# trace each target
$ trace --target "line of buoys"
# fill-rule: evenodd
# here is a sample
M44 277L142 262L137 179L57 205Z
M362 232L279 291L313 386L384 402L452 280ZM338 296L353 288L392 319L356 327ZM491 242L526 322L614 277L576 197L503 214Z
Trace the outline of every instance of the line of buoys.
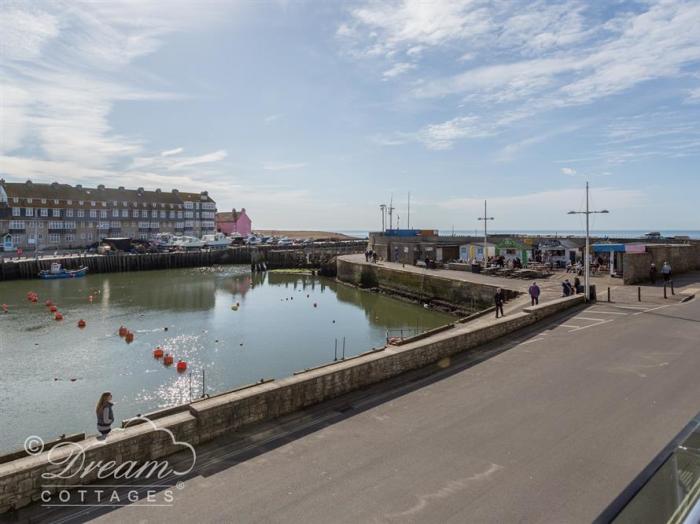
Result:
M35 303L38 302L38 294L35 292L31 291L27 293L27 297L28 301Z
M77 326L80 328L85 328L86 326L86 321L83 319L79 319Z

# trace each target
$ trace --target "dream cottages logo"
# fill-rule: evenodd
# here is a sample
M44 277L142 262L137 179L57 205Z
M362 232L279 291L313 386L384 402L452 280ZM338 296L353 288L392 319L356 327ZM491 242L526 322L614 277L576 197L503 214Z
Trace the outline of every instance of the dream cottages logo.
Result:
M174 446L181 447L185 458L177 460L177 465L172 465L167 459L142 461L128 460L120 462L111 459L87 460L89 450L105 445L111 439L94 441L87 445L73 442L63 442L48 450L47 459L51 466L41 477L46 483L42 485L41 498L42 506L48 507L67 506L118 506L133 505L162 507L172 505L174 497L173 484L179 489L183 489L184 483L176 480L191 472L196 462L196 451L190 443L175 440L174 434L166 428L160 428L147 417L139 416L134 419L151 425L153 430L166 433ZM23 445L27 454L35 456L44 452L44 442L39 436L29 436ZM86 478L95 484L85 485ZM116 427L115 433L124 430Z

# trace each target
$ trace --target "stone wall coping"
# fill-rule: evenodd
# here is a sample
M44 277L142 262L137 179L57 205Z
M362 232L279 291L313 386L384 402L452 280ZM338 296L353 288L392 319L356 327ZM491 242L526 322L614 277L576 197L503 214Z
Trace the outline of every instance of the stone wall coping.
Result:
M585 302L585 296L581 294L555 299L549 301L535 306L530 306L523 308L523 311L527 313L535 313L539 311L555 308L560 305L564 305L570 303Z

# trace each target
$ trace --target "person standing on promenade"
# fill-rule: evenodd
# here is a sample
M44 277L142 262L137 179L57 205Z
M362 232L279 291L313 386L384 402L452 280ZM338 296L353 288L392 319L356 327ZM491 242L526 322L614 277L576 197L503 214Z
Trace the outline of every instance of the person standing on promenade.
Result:
M655 264L653 261L650 266L649 273L650 280L652 285L655 285L657 273L657 269Z
M499 310L501 317L504 316L503 306L504 302L504 296L501 288L497 288L494 298L496 310L496 318L499 319Z
M114 421L112 398L111 392L103 392L96 406L97 428L101 436L97 439L104 440L111 430L111 426Z
M539 302L540 291L540 289L536 282L533 282L528 291L531 298L531 306L538 305Z
M672 273L671 267L668 261L664 261L661 271L662 274L665 282L669 282L671 277L671 273Z

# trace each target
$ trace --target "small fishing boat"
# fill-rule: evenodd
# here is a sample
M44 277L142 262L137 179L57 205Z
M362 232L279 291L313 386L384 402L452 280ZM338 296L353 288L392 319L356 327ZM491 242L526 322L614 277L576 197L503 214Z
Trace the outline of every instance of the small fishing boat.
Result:
M85 266L75 270L69 270L62 268L60 263L52 263L50 270L41 270L38 275L40 279L63 279L84 277L89 269Z
M218 233L205 235L202 237L202 241L205 243L205 247L212 249L223 248L227 247L231 245L231 239L225 236L223 233L217 232Z

